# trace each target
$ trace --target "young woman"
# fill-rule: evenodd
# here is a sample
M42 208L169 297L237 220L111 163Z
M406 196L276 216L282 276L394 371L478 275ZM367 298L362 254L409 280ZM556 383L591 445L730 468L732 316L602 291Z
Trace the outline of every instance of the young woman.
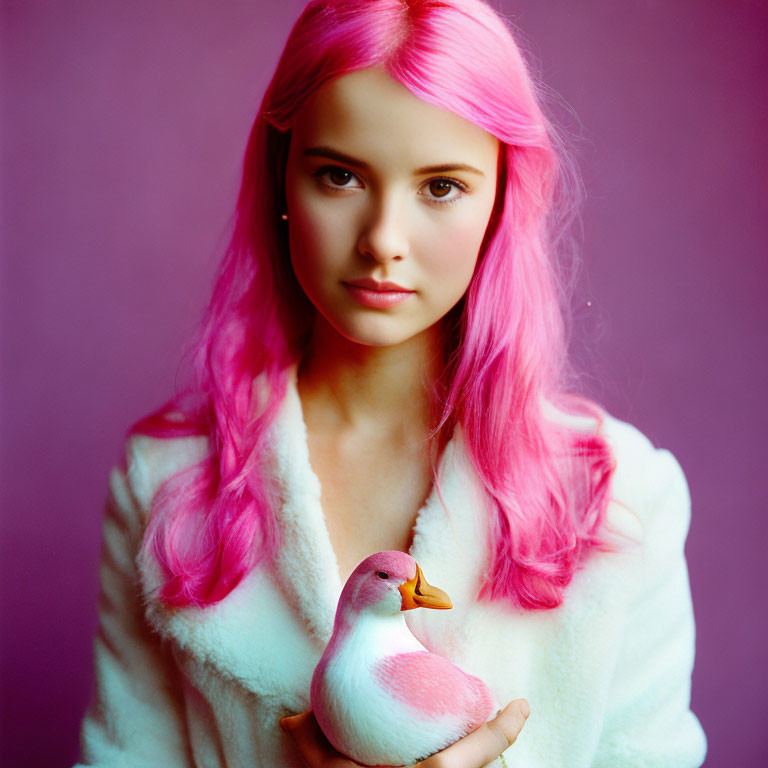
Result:
M95 645L96 692L82 729L83 764L106 766L353 766L331 748L309 710L309 683L330 634L341 586L358 562L376 550L409 551L429 577L453 598L453 611L410 611L408 625L423 644L485 680L506 707L494 720L421 764L478 768L501 756L509 767L700 766L706 749L703 733L689 706L694 626L683 546L690 516L686 484L675 458L596 406L565 392L565 346L555 246L569 211L568 164L537 101L534 85L507 26L482 0L312 0L291 33L249 138L233 237L221 267L195 352L195 381L167 406L133 426L124 468L113 470L104 527L100 629Z

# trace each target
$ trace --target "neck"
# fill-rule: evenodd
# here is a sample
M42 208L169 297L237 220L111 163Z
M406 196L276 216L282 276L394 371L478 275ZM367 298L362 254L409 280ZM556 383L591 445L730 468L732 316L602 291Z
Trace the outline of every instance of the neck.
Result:
M405 612L399 612L389 615L374 614L366 611L356 613L349 606L339 604L332 636L326 650L327 657L336 657L342 647L345 652L374 657L378 657L422 650L427 650L412 633L406 622Z
M442 366L438 328L432 328L398 345L375 347L354 343L339 334L320 318L314 326L309 349L299 368L298 387L307 420L321 427L375 429L387 432L407 427L408 431L429 429L430 400L429 391Z

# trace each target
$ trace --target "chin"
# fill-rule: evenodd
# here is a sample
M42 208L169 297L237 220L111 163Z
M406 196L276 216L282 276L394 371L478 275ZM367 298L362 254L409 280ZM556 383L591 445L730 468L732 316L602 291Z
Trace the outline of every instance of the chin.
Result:
M413 337L409 335L401 336L389 333L341 333L347 340L358 345L379 348L389 347L399 345Z
M342 336L350 342L364 346L375 347L386 347L399 345L419 334L423 329L411 329L392 327L400 324L393 322L382 322L384 318L371 318L372 322L364 322L348 323L335 321L335 319L327 318L332 327Z

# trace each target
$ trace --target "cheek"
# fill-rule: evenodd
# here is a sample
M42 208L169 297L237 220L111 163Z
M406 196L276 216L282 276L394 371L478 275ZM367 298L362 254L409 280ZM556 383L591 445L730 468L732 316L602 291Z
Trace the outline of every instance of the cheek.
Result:
M471 215L456 217L446 225L434 228L428 236L422 239L423 262L432 277L441 283L454 285L458 290L468 285L474 270L487 221L482 212Z
M335 207L323 205L323 201L296 194L293 200L289 200L290 217L288 224L291 261L298 277L318 282L336 266L343 263L345 254L349 252L349 233L351 229L347 217L339 205Z
M361 587L358 593L356 601L359 608L365 607L379 603L386 597L391 597L388 595L389 589L386 583L374 578L369 578ZM388 598L387 602L391 602Z

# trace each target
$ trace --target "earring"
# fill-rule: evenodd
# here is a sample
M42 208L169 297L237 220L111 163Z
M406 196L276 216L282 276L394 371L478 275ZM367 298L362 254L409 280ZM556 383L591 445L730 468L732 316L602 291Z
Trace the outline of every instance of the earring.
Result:
M287 213L283 213L281 216L281 218L284 222L285 221L288 219L288 215Z

